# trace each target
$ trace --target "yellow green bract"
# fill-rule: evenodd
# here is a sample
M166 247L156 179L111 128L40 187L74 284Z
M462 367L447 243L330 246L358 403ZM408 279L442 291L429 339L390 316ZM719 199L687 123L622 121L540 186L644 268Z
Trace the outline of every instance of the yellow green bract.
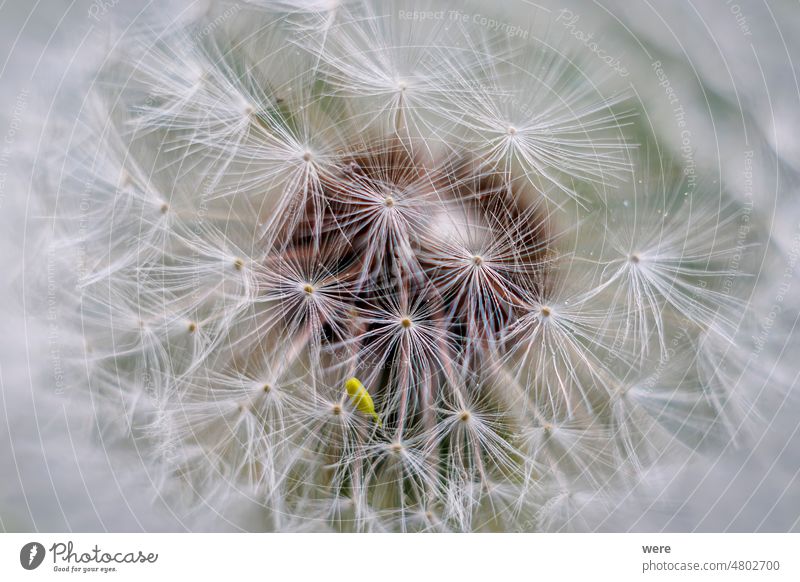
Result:
M353 404L359 411L372 417L380 428L382 424L379 416L375 411L373 400L367 390L358 378L352 377L345 381L345 388Z

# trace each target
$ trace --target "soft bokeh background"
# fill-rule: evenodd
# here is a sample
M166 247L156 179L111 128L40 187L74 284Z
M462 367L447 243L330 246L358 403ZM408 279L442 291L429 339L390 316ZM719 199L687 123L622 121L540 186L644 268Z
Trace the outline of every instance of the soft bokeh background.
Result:
M797 261L800 248L800 8L799 2L645 0L530 2L466 2L463 12L490 15L501 13L510 22L524 22L548 11L566 11L560 22L573 22L567 32L582 31L630 72L614 80L622 87L633 86L639 109L666 155L680 157L681 136L652 64L660 60L689 117L695 161L744 203L750 194L745 177L745 152L753 151L752 192L755 226L769 242L758 249L758 286L751 303L762 347L752 355L747 377L762 392L766 411L761 430L746 447L732 444L720 456L702 464L687 464L679 474L654 476L646 497L658 499L656 506L622 498L609 512L584 511L585 528L608 531L800 531L800 404L797 397L800 296ZM135 450L108 454L86 411L76 409L69 390L60 390L58 354L51 352L52 338L71 332L50 323L41 307L48 301L32 302L25 288L47 289L47 263L37 244L42 232L53 225L29 196L48 150L44 127L55 117L67 117L80 105L93 70L118 40L156 10L162 23L204 9L204 3L125 0L38 1L10 0L0 5L0 323L0 530L119 531L203 529L202 508L194 515L176 515L158 499L157 486L136 470L143 462ZM781 310L774 318L768 314L782 295ZM217 515L215 528L235 527ZM580 41L567 35L580 51Z

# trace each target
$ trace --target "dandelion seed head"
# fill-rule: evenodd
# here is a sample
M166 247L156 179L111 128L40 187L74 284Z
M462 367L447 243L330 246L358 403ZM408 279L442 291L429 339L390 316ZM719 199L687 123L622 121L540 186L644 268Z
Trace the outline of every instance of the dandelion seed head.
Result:
M624 127L633 121L622 95L603 93L572 60L540 42L496 37L486 27L405 22L372 3L262 1L203 38L182 27L160 38L140 37L130 51L142 58L114 55L109 62L130 72L130 86L113 82L77 150L64 164L72 178L63 184L64 200L79 201L90 183L92 203L88 218L77 203L64 238L83 260L74 296L76 335L82 334L104 425L122 419L126 436L153 444L150 454L171 499L200 498L197 508L233 505L242 490L265 511L263 530L316 528L346 531L447 531L552 528L587 498L639 478L681 446L701 441L704 424L736 432L729 409L740 403L714 365L743 315L726 263L738 252L728 233L734 221L711 206L682 207L684 184L639 196L628 174L633 162ZM677 345L695 347L700 363L679 362ZM358 378L372 405L354 401L351 378ZM615 204L605 193L616 189L634 204ZM102 154L100 164L89 156L91 143Z

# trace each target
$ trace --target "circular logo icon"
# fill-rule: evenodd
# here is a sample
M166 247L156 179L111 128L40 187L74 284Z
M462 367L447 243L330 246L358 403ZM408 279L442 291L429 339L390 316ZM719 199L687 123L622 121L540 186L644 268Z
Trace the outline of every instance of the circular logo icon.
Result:
M43 545L37 542L30 542L23 546L20 552L20 562L23 568L27 570L33 570L40 566L45 557L45 549Z

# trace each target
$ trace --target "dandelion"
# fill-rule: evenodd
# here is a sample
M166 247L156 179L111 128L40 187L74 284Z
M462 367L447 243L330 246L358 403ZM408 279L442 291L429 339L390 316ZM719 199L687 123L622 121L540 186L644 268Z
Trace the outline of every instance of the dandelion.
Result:
M452 93L455 107L447 108L446 113L466 134L472 149L485 169L509 178L513 176L527 180L546 196L551 186L571 198L583 203L582 196L571 186L571 180L608 185L624 178L629 168L625 153L628 147L621 136L631 112L617 107L625 102L625 94L604 96L593 80L579 78L588 69L559 54L553 47L539 45L525 50L523 58L512 54L488 62L485 75L491 82L468 85L472 89ZM496 49L477 44L475 51L497 53Z
M604 267L609 279L605 284L614 291L612 303L620 305L626 314L626 333L635 337L642 350L648 350L650 333L655 333L661 348L666 349L664 317L682 317L704 328L712 326L726 337L735 329L743 311L742 300L713 286L713 281L732 275L724 263L735 251L731 226L737 214L731 208L722 208L706 201L696 203L682 194L688 186L680 180L669 192L646 192L639 199L639 207L624 215L607 236L610 248L616 256L610 257Z
M353 102L355 120L365 129L375 129L402 138L430 135L430 127L441 117L440 108L431 105L447 102L447 96L465 89L459 85L467 78L473 79L471 71L483 69L482 58L478 52L460 50L457 46L462 36L443 19L422 21L398 19L396 14L371 4L363 4L357 11L349 6L350 16L343 18L335 33L315 37L321 40L312 46L331 94ZM419 142L418 147L428 148L427 142Z
M622 95L596 84L587 64L542 39L500 37L476 24L404 21L370 3L316 1L294 4L258 0L215 20L215 10L157 33L144 32L111 54L76 148L65 156L61 218L52 243L70 245L60 268L68 273L78 252L81 268L70 289L75 335L90 347L74 363L75 382L97 402L97 425L138 446L168 503L201 513L250 516L240 526L264 530L437 531L589 529L589 516L651 471L738 433L750 400L724 387L737 369L720 370L745 311L740 273L728 268L732 256L745 249L730 238L736 209L664 185L644 192L635 180L643 171L626 136L637 123ZM87 215L73 209L83 183L92 202Z

